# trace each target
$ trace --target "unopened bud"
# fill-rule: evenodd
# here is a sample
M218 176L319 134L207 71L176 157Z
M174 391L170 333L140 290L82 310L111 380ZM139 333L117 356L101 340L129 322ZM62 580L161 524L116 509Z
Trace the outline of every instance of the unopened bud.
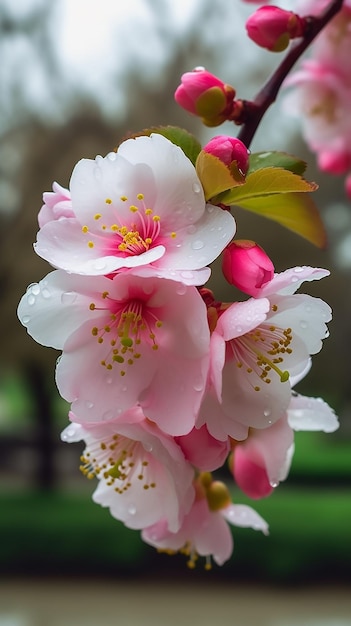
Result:
M212 138L204 148L204 151L213 155L220 159L231 171L234 164L242 175L246 176L249 164L249 151L241 140L228 136L217 136Z
M274 266L271 260L262 248L252 240L235 240L228 245L223 252L222 271L227 281L242 291L254 297L258 295L261 288L274 277Z
M229 116L232 110L235 93L234 88L226 84L221 80L203 68L195 68L193 71L183 74L181 78L181 85L176 89L175 96L176 102L183 108L189 112L200 117L205 125L210 126L216 126L224 122Z
M256 10L254 14L250 16L246 23L246 28L250 39L260 46L274 52L280 52L287 48L291 39L303 36L307 20L294 13L274 6L263 6Z
M270 484L267 473L265 468L253 462L246 453L245 448L246 447L239 444L230 459L229 466L235 481L239 488L248 496L253 499L258 499L269 496L274 490L273 486Z
M318 154L318 165L321 170L332 174L337 175L343 174L350 169L351 165L351 154L345 151L339 152L324 150Z

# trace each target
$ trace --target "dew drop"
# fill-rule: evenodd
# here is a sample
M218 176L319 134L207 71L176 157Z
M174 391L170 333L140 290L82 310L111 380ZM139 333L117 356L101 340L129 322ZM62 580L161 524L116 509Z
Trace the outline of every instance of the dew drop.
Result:
M186 285L182 283L178 283L176 289L176 293L179 295L184 295L187 291L187 287Z
M271 410L269 409L265 409L263 412L263 413L265 417L269 417L271 414ZM269 423L271 423L270 421Z
M73 292L63 292L61 296L61 303L64 304L73 304L77 298L77 293Z
M235 331L238 333L242 333L243 330L241 326L239 325L235 327Z
M209 213L213 213L213 212L215 208L213 205L207 205L207 212Z
M107 156L107 158L111 161L115 161L117 157L117 153L115 152L110 152Z
M136 513L136 509L135 505L130 505L127 510L130 515L135 515Z
M300 327L303 329L307 329L308 327L308 323L306 321L302 320L300 322Z
M42 293L42 297L45 299L49 299L51 296L51 295L50 291L46 288L44 288L41 293Z
M28 324L30 320L30 317L28 316L24 316L21 321L22 321L23 324Z
M194 390L199 392L202 391L204 386L203 381L204 380L200 379L199 380L194 382L193 386Z
M294 283L298 282L299 278L298 280L298 277L294 276L291 278L291 282Z
M88 401L84 404L86 404L86 408L91 409L94 407L94 403L90 401Z
M187 233L189 234L193 234L195 233L197 229L195 225L192 224L187 227Z
M275 481L271 481L270 484L272 488L274 488L278 487L279 483Z
M27 302L29 306L33 306L35 303L36 299L34 295L33 294L29 294L27 297Z
M328 338L330 334L329 330L327 329L325 332L324 338Z
M102 417L104 421L105 420L110 420L114 418L115 414L113 410L109 410L105 412L104 412Z
M300 273L304 271L304 268L302 267L295 267L294 270L295 273Z
M193 190L195 193L199 193L201 191L201 187L199 183L195 182L192 186Z
M93 266L96 270L104 270L106 266L106 262L102 259L101 258L94 261Z
M144 446L145 451L150 452L152 452L153 448L153 446L150 442L147 442L143 443L143 448Z
M312 309L313 308L309 305L306 305L305 307L305 311L308 313L310 313Z
M202 240L195 240L191 245L192 249L197 250L199 250L203 248L205 244L204 243Z
M33 284L31 288L31 291L33 295L39 295L40 293L40 288L39 284Z

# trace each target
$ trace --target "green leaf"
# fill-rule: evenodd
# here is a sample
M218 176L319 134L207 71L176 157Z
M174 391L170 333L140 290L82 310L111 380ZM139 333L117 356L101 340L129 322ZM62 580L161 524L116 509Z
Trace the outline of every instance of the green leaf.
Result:
M270 167L279 167L299 175L303 175L307 166L306 162L294 156L284 152L276 152L260 152L251 154L249 160L249 174L259 169Z
M298 193L285 193L283 194L275 194L242 199L237 203L240 207L270 219L278 223L306 239L321 249L326 246L326 234L325 229L317 208L311 197L309 195Z
M227 190L231 190L238 185L243 185L245 179L243 175L239 172L238 168L234 166L230 169L217 157L202 150L201 150L196 161L196 168L197 174L203 186L206 200L209 200Z
M137 134L133 134L133 137L144 135L150 136L152 133L156 133L160 134L176 145L180 147L191 162L195 165L196 160L198 155L201 150L201 143L191 133L179 127L168 125L169 126L152 127L144 130Z
M318 186L314 183L310 183L300 176L282 168L266 167L255 171L248 175L244 184L236 187L225 192L216 197L216 202L231 205L241 205L242 200L268 195L277 194L284 194L292 192L311 192L316 190Z

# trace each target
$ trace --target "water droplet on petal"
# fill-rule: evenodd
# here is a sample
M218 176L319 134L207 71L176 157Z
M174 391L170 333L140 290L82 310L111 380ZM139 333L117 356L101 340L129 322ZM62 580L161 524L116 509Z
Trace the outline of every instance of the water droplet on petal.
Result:
M75 292L63 292L61 296L61 300L62 304L73 304L77 298L77 293Z
M198 379L200 380L195 381L193 385L194 390L199 392L203 390L204 386L203 380L202 379Z
M297 278L299 277L293 276L292 275L291 282L294 283L298 282L299 279Z
M306 321L302 320L300 322L300 327L303 329L307 329L308 327L308 323Z
M95 260L93 264L93 267L97 270L104 270L106 267L106 263L103 259L99 258L100 259Z
M215 208L213 205L207 205L207 212L209 213L213 213L213 212Z
M86 401L86 408L91 409L94 407L94 403L90 401Z
M102 416L103 420L110 420L114 418L115 414L113 410L109 410L105 412L104 412Z
M195 193L199 193L201 191L201 187L199 183L195 182L192 186L193 190Z
M272 488L274 488L278 487L279 483L275 481L271 481L270 484Z
M295 273L299 273L303 272L304 268L302 267L295 267L294 270Z
M144 444L143 442L143 446L145 450L145 451L150 452L152 452L153 448L152 444L149 442L145 442Z
M269 417L271 414L271 410L267 408L267 409L264 410L263 413L265 417Z
M203 248L205 244L204 243L202 240L194 240L191 245L192 249L197 250L199 250Z
M39 295L40 293L40 288L39 284L33 284L31 288L31 291L33 295Z
M36 299L34 295L30 293L31 294L28 294L27 298L27 302L29 306L33 306L35 303Z
M237 327L236 325L235 331L238 333L242 333L243 330L241 326L239 324Z
M24 316L21 321L22 321L23 324L28 324L30 320L30 317L28 316Z
M187 233L189 234L193 234L195 233L197 229L195 225L192 224L187 227Z
M117 156L116 152L110 152L107 156L107 158L111 161L115 161L117 157Z
M44 288L41 293L44 299L48 299L52 296L51 295L50 291L46 288Z
M106 379L106 383L108 384L112 384L113 380L114 379L110 376L107 376Z
M136 513L136 509L135 505L130 505L127 510L130 515L135 515Z
M187 286L183 283L178 283L176 287L176 293L179 295L184 295L187 291Z

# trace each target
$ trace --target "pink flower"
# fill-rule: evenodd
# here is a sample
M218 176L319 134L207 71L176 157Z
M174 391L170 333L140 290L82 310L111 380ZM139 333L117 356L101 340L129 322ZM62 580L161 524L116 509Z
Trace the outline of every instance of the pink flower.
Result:
M241 174L246 175L249 165L249 151L243 143L242 141L236 138L228 136L215 136L203 147L204 151L218 158L230 169L234 166L238 169Z
M203 190L194 167L182 150L159 134L128 140L121 144L117 152L112 152L104 158L98 156L95 160L83 159L77 164L73 172L70 183L73 216L50 221L44 224L37 236L36 252L54 266L72 273L91 275L107 275L122 269L144 266L152 266L159 272L198 270L212 262L235 234L235 220L229 213L216 206L206 205Z
M209 126L216 126L224 122L229 117L232 110L235 93L235 89L203 68L199 67L190 72L183 74L181 78L181 84L177 89L175 93L175 100L180 106L189 112L202 118L202 122Z
M224 464L229 452L229 441L219 441L210 435L205 425L198 429L194 427L191 432L186 435L174 438L182 450L187 460L200 471L213 471L219 468Z
M220 566L231 557L233 549L233 539L228 523L240 527L249 527L268 535L268 527L265 521L249 506L232 504L229 492L223 482L213 481L210 474L204 473L197 479L197 497L189 513L185 517L182 525L179 531L175 533L170 532L166 519L162 519L157 523L142 531L143 540L153 546L168 553L181 552L189 558L187 565L191 568L195 567L197 559L201 556L206 558L206 570L211 568L211 557Z
M72 208L71 196L69 190L61 186L55 181L52 186L53 192L44 192L43 197L44 204L39 212L38 217L39 226L42 227L48 222L59 219L63 217L69 218L74 217L74 214Z
M288 423L287 414L274 424L264 429L250 429L249 435L246 440L235 445L230 464L234 478L239 488L251 498L256 499L268 496L278 484L286 478L289 470L294 449L294 440L293 431Z
M258 45L271 51L279 52L285 49L289 44L291 39L302 36L305 28L305 21L296 14L290 11L285 10L275 6L264 6L256 10L254 14L250 16L246 23L246 27L249 37Z
M234 240L225 249L222 256L222 270L225 277L228 282L244 292L252 296L256 296L263 285L270 281L274 275L274 266L271 260L262 248L253 241L247 240Z
M306 60L298 71L286 82L287 87L292 85L293 89L286 98L284 105L286 110L293 115L298 115L302 120L303 135L311 150L320 155L320 162L324 169L338 173L348 166L351 156L351 122L349 112L349 105L351 98L351 81L344 78L341 67L336 69L316 60Z
M18 311L19 317L31 336L40 343L63 351L56 370L57 385L62 396L71 403L78 422L98 422L116 417L139 402L150 419L155 421L165 432L174 435L184 435L193 428L206 383L209 359L209 332L205 305L196 288L172 281L150 277L146 278L128 273L118 274L113 280L103 277L87 277L66 274L55 270L38 284L30 286L20 303Z
M331 318L331 308L321 300L307 295L294 293L303 281L318 279L328 275L328 271L305 267L297 267L277 275L260 290L260 297L229 305L219 316L211 337L211 357L208 390L204 397L196 424L197 428L206 424L211 435L224 442L228 436L238 440L246 439L249 428L267 428L284 416L291 399L291 384L295 384L295 379L304 375L309 366L310 355L319 352L322 346L322 339L328 335L326 324Z
M112 421L98 425L81 425L74 422L64 430L61 436L64 441L71 442L85 440L86 447L81 457L81 471L89 478L97 478L99 482L92 499L99 504L110 509L111 515L125 524L129 528L139 529L149 526L163 517L173 532L177 532L193 502L195 494L193 483L194 471L190 464L185 460L181 451L172 438L161 432L156 426L145 419L140 408L132 408L126 415L127 422Z

